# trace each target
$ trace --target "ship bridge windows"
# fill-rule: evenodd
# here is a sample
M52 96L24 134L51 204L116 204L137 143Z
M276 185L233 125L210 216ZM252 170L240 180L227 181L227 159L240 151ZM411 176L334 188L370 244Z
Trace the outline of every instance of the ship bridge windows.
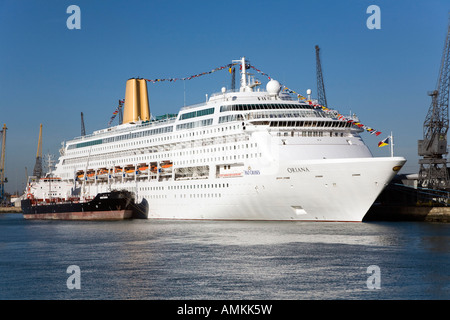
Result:
M180 120L183 120L201 116L209 115L214 113L214 108L207 108L209 109L204 109L196 111L188 112L180 115Z
M219 117L219 124L222 123L234 121L243 121L243 116L240 114L234 114L232 115L231 115Z
M213 120L211 117L210 119L200 120L186 123L180 124L179 123L176 127L176 130L181 130L190 129L203 126L207 126L212 125L213 121Z
M79 148L90 146L101 144L103 143L101 138L97 140L94 140L81 143L69 145L68 149Z
M270 121L270 127L309 127L330 128L349 128L353 125L344 121Z
M318 110L273 110L269 111L257 111L249 113L248 116L249 119L274 118L305 118L309 117L322 118L326 118L331 119L330 115L322 111Z
M290 137L288 136L295 137L295 136L302 137L344 137L344 133L342 132L336 132L316 131L300 131L296 133L297 132L291 131L281 131L277 132L277 137ZM348 145L353 143L349 140L347 140ZM345 135L348 136L350 135Z
M221 106L220 108L220 112L233 111L245 111L254 110L275 109L314 109L314 107L310 105L296 103L296 104L291 103L289 104L278 104L274 103L272 104L237 104Z

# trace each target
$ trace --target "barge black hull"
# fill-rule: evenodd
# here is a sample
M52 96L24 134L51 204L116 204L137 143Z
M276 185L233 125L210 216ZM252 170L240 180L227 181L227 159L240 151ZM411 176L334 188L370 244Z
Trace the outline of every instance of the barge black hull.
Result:
M131 193L124 191L114 191L106 193L98 193L95 198L90 201L84 202L73 202L75 201L60 203L48 203L40 205L33 203L33 200L27 199L21 202L23 215L25 219L42 219L65 220L121 220L135 218L138 214L137 210L138 206L134 203L134 198ZM139 218L143 218L142 214Z

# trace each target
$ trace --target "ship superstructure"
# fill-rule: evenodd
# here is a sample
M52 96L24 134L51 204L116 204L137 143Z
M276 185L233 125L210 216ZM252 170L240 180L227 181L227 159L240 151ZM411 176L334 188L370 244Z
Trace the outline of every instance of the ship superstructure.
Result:
M98 193L124 189L135 194L136 202L146 203L149 218L174 219L292 220L347 221L360 221L379 194L406 161L400 157L374 158L360 136L362 129L338 118L337 112L323 110L281 91L281 85L273 79L268 82L265 90L259 89L260 82L251 77L246 70L247 62L244 57L239 62L241 66L241 84L239 90L229 91L224 88L218 93L211 95L206 102L182 108L178 114L168 115L157 120L151 120L145 79L128 79L126 88L123 124L101 130L66 142L53 175L60 178L60 196L69 198L75 195L85 198L94 198ZM39 183L30 186L30 193L39 193ZM352 116L353 122L358 122L357 116Z

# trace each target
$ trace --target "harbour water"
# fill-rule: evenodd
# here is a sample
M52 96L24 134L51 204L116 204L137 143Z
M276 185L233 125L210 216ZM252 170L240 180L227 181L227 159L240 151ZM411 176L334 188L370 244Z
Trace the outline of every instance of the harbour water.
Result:
M213 221L170 221L136 220L108 222L33 221L24 220L21 214L1 214L0 219L0 300L17 299L21 300L100 299L176 300L204 299L263 300L343 299L347 300L400 299L414 300L450 299L450 224L418 222L380 222L346 223ZM78 266L78 288L69 288L70 277L74 276L69 266Z

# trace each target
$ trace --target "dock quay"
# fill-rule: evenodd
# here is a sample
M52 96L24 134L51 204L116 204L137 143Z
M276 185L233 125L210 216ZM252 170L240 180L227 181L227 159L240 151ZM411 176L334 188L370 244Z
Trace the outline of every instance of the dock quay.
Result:
M450 207L432 206L392 205L391 206L385 205L376 205L376 204L370 208L363 221L413 221L436 222L441 222L450 223Z
M449 191L427 189L418 187L417 175L414 174L410 175L397 175L378 197L365 216L363 221L412 221L441 222L450 223Z
M22 213L22 209L19 207L12 206L10 207L0 207L0 214L3 213Z
M450 223L450 207L436 206L399 205L382 205L374 204L363 219L364 222L369 221L413 221L436 222ZM22 209L19 207L0 207L0 214L5 213L22 213Z

